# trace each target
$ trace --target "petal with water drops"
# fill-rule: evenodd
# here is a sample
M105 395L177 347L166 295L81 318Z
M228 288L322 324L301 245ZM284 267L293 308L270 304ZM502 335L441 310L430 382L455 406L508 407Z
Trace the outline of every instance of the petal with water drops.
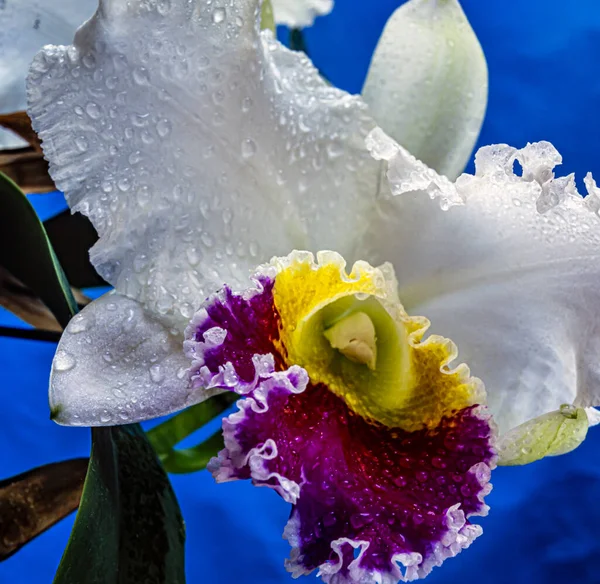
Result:
M363 91L363 96L377 122L387 133L419 159L443 175L453 180L462 172L468 161L480 131L487 104L488 77L486 61L478 40L457 0L410 0L397 9L388 21L374 53Z
M183 356L181 335L174 331L169 331L158 321L149 316L138 302L116 293L109 293L88 305L72 319L61 338L53 363L50 384L50 405L53 419L60 424L90 426L126 424L168 414L209 397L210 393L192 391L189 379L189 361Z
M391 193L380 196L378 217L362 244L363 256L372 262L391 260L398 275L400 294L407 309L425 314L442 334L450 336L458 345L474 374L485 380L490 410L502 433L569 403L583 408L600 404L600 311L600 221L593 181L588 177L589 197L580 197L572 176L555 178L553 168L562 161L558 151L548 142L533 143L520 150L504 145L489 146L477 152L475 176L463 175L454 184L428 178L425 186L422 173L403 150L378 130L368 140L374 155L388 161ZM444 211L426 195L439 197L441 184L446 191L443 202L455 197L465 203ZM515 172L516 160L521 165L522 173Z
M182 331L202 299L225 283L245 282L250 267L295 248L327 247L346 252L357 234L365 230L366 211L373 202L378 166L364 149L364 137L373 124L361 99L326 85L305 55L284 49L268 31L259 32L259 0L226 1L220 4L207 0L102 0L97 15L79 30L71 47L46 47L33 62L29 78L29 113L41 138L52 176L73 209L89 215L101 238L90 254L100 274L122 293L141 302L153 314Z

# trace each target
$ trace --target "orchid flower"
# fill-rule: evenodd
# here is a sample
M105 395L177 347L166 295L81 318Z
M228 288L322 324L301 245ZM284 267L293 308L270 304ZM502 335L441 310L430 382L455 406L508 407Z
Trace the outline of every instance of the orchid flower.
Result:
M71 47L48 46L33 60L28 83L29 113L42 140L53 178L72 208L89 216L101 237L90 253L95 267L116 289L87 306L67 327L54 358L50 387L51 414L59 424L110 425L143 420L177 411L222 391L239 393L238 410L223 421L225 448L209 465L217 481L247 479L276 491L294 507L284 533L293 548L287 567L294 576L318 570L325 583L389 583L421 577L468 546L482 531L470 518L487 512L490 473L496 464L521 464L574 449L584 438L599 401L598 253L600 193L590 175L586 200L577 193L573 177L555 178L553 170L562 158L549 143L530 144L519 151L504 144L482 148L476 156L476 173L452 180L421 162L379 128L363 99L327 85L304 55L287 50L257 24L259 0L212 1L164 0L102 0L97 14L79 30ZM471 39L457 1L410 1L404 15L433 21L446 15ZM447 160L458 160L473 119L453 109L458 157L448 143Z

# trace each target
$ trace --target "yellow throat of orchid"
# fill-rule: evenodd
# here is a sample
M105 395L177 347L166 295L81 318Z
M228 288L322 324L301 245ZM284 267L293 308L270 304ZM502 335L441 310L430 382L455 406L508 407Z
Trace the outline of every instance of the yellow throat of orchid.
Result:
M434 335L422 340L430 322L422 317L409 317L400 303L397 292L397 282L390 264L375 268L364 262L356 262L348 275L345 270L346 264L341 256L332 252L319 252L316 263L311 253L295 252L284 258L275 258L267 269L275 269L274 302L280 318L279 350L288 365L300 365L306 370L313 384L321 383L344 400L357 415L388 426L410 431L436 427L442 418L471 405L486 403L483 385L478 379L470 377L468 367L464 364L452 369L448 365L458 355L455 345L447 339Z

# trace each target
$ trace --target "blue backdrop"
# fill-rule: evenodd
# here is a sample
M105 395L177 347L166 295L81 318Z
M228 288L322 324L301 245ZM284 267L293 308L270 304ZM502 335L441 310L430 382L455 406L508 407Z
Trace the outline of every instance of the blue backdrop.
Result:
M463 4L487 56L490 73L490 100L480 144L504 142L517 146L543 138L552 141L564 155L564 173L576 172L579 186L586 171L600 171L596 156L600 134L600 79L597 75L600 61L600 7L595 0L579 0L575 3L530 0L463 0ZM467 551L433 572L428 582L445 583L471 578L482 584L600 583L600 429L593 429L584 445L570 455L542 461L524 468L501 468L493 474L494 490L488 500L492 508L490 516L481 520L485 534ZM290 509L275 493L243 483L216 486L206 472L172 478L187 524L187 581L220 584L271 584L291 582L282 564L290 549L280 536ZM48 343L0 339L0 377L4 399L0 411L0 479L42 464L89 453L88 430L62 428L49 422L46 392L48 374L54 346ZM400 4L399 0L337 0L336 9L305 34L312 58L332 83L354 92L360 90L373 48L388 16ZM51 582L72 525L72 517L59 524L0 566L0 584ZM40 213L47 217L63 205L59 197L33 197ZM15 322L10 315L0 314L2 324Z

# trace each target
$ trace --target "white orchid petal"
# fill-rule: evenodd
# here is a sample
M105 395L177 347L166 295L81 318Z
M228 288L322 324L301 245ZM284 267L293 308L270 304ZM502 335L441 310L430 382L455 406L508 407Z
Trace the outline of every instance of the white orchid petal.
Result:
M589 427L591 427L600 424L600 411L593 407L586 407L585 410L588 420Z
M392 261L397 271L401 299L410 313L427 315L436 331L455 340L461 357L486 384L490 407L502 432L560 407L564 402L582 407L600 405L600 219L589 202L577 193L572 177L554 179L552 170L561 157L549 143L532 144L519 151L502 144L481 149L476 158L476 176L462 175L451 188L466 204L443 211L423 193L405 192L393 177L405 175L406 160L391 141L386 145L381 131L374 136L378 154L387 156L393 196L380 195L377 217L362 244L363 256L371 262ZM518 159L523 169L523 177L513 174L514 161Z
M304 28L312 25L316 17L330 13L334 5L334 0L271 0L276 23L286 25L291 28Z
M141 302L149 312L181 331L201 301L226 281L233 285L246 279L250 267L295 248L347 250L358 232L363 232L366 212L372 204L379 167L364 148L364 136L374 126L361 99L326 85L305 56L286 50L266 31L258 33L259 0L241 0L220 6L207 1L103 0L96 16L78 31L73 47L46 47L34 60L29 79L29 111L50 163L50 173L73 209L88 215L101 236L90 255L101 275L120 292Z
M66 43L71 41L77 26L92 15L97 3L95 0L55 0L51 1L31 0L4 0L0 5L0 113L8 113L23 110L26 106L25 81L30 63L35 54L45 45L51 43ZM0 148L9 148L21 146L26 143L8 131L0 130Z
M140 304L119 294L110 293L91 303L72 319L61 339L53 362L50 386L50 403L53 419L60 424L91 426L125 424L161 416L206 399L210 394L190 391L188 371L190 363L183 353L183 337L172 333L156 320L147 315Z
M488 81L486 61L476 36L457 0L411 0L397 9L388 22L376 49L363 90L363 96L377 122L387 133L419 159L445 176L454 179L462 172L470 156L478 136L486 109Z

